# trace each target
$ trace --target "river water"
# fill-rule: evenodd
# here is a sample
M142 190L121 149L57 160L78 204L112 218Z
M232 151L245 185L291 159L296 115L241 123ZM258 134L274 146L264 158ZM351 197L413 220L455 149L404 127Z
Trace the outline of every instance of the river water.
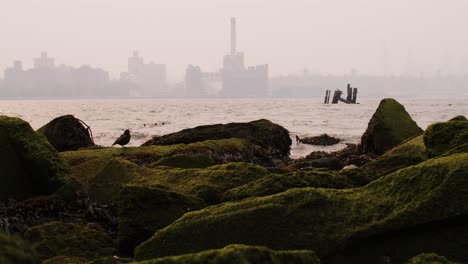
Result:
M346 143L357 143L379 103L380 99L361 99L360 104L350 105L343 104L329 105L324 105L321 99L225 99L195 100L191 99L145 100L10 100L0 100L0 115L5 115L19 117L29 122L33 128L37 129L54 118L62 115L71 114L87 123L91 127L95 141L98 145L109 146L126 129L131 129L133 135L129 146L138 146L153 135L161 135L200 125L235 122L245 122L265 118L283 126L289 130L292 138L310 136L315 136L325 133L343 139L342 143L328 147L316 147L302 144L298 146L293 142L291 154L294 158L303 156L315 150L333 151L343 148ZM468 116L468 99L402 99L399 100L421 128L425 129L430 123L447 120L457 115L463 115Z

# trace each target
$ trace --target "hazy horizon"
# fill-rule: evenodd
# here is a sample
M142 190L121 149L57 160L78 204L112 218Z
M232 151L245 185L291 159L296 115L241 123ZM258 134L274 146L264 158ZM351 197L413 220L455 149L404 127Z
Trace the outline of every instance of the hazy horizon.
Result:
M468 10L468 1L454 0L449 2L436 0L430 1L371 1L367 0L339 1L298 0L293 2L258 0L217 1L213 0L188 1L176 0L171 1L89 0L73 1L69 0L16 0L2 3L0 14L0 30L3 34L0 55L0 77L4 69L11 66L14 60L22 60L25 68L31 68L33 58L38 57L41 51L46 51L60 64L79 66L84 64L105 69L114 78L127 69L127 58L137 49L147 62L167 64L167 79L172 82L182 80L187 64L199 65L204 71L215 71L222 67L222 57L229 52L229 17L237 17L238 31L238 49L246 53L246 65L269 64L270 76L301 72L305 67L311 72L319 72L323 74L344 74L354 68L363 73L379 75L386 74L416 74L420 72L433 73L439 70L443 73L463 74L468 72L468 38L464 32L468 25L468 21L465 17Z

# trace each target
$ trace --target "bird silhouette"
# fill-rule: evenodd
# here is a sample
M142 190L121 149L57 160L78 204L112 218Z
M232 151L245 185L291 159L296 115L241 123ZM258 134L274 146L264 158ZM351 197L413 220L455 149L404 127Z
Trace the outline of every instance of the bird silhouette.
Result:
M130 132L129 130L125 130L123 134L115 140L115 142L111 145L113 146L117 144L117 145L121 145L122 147L127 144L129 143L131 137Z

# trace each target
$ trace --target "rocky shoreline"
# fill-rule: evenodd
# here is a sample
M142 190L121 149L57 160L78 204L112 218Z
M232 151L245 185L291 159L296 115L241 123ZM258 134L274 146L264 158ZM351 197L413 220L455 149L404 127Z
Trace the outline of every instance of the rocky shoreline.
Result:
M102 263L406 263L468 263L468 204L468 120L462 116L431 125L424 131L415 123L402 105L393 99L383 99L377 109L359 143L333 153L313 152L301 159L288 158L292 142L286 129L267 120L203 126L153 138L139 147L118 148L95 146L91 132L85 123L72 116L58 117L35 132L24 120L0 115L0 163L2 182L0 186L0 263ZM335 141L324 136L319 138L329 144Z

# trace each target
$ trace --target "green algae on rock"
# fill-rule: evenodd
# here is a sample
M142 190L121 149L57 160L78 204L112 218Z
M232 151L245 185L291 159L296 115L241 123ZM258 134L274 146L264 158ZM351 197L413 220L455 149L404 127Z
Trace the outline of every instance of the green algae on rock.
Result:
M457 115L459 116L456 116L450 119L449 122L452 121L468 121L468 120L465 116L461 115Z
M89 130L83 126L82 122L78 119L77 119L72 115L64 115L66 116L61 116L54 119L36 131L45 136L50 143L56 150L61 151L70 151L77 150L81 148L90 147L95 145L91 137Z
M199 197L209 204L214 204L219 203L222 198L222 194L229 189L242 185L251 181L256 180L269 174L268 170L260 166L248 163L230 163L203 168L186 169L166 167L147 168L143 168L129 161L119 158L103 158L92 160L73 167L71 171L71 175L83 184L85 190L92 199L100 203L106 204L115 203L123 186L129 184L141 186L154 187L161 188L187 195Z
M423 132L407 112L402 104L391 98L386 98L381 101L376 111L372 117L365 132L361 138L361 147L363 152L368 153L373 153L380 155L384 153L388 150L400 144L406 140L415 137Z
M362 169L368 176L374 179L394 172L400 169L410 166L418 164L428 159L425 146L423 140L423 135L420 135L397 146L386 152L375 160L371 161L363 166Z
M118 226L118 237L119 251L131 255L136 246L153 236L156 231L165 227L187 212L204 208L206 205L203 201L199 199L160 189L154 188L134 186L125 186L120 194L118 210L119 211Z
M0 263L5 264L40 264L39 256L30 244L18 237L14 236L9 236L0 231Z
M21 119L4 116L0 116L0 165L1 171L0 176L2 184L0 184L0 200L11 198L28 198L36 195L51 194L64 184L64 176L67 172L67 167L60 158L57 152L47 141L43 136L34 132L30 125Z
M240 139L232 138L233 139L214 140L210 140L188 144L184 144L161 146L127 147L125 148L96 148L77 151L61 152L62 158L72 166L78 165L82 163L96 158L115 157L123 158L133 162L141 166L146 166L163 158L175 155L205 155L216 164L220 164L232 162L246 162L264 165L272 165L273 161L266 151L259 146L252 143L244 139Z
M407 261L406 264L457 264L454 262L449 261L446 257L440 256L434 253L424 253L416 256Z
M245 123L236 123L209 125L201 126L184 130L159 137L155 137L143 144L143 146L154 145L162 145L185 144L209 140L214 140L234 138L242 138L259 145L266 149L270 156L281 159L287 158L290 152L290 148L292 141L289 136L289 132L281 126L264 119L263 119Z
M429 156L432 157L440 155L456 147L468 142L468 121L450 121L448 122L436 123L429 126L426 130L424 134L424 142Z
M88 259L81 257L60 256L56 256L45 260L41 263L44 264L84 264L88 264Z
M26 231L24 235L25 239L36 244L36 249L43 260L56 256L73 256L86 258L90 260L112 255L116 252L112 238L102 232L79 225L75 224L59 222L52 222L49 223L33 227Z
M318 188L307 188L293 189L279 194L263 197L246 199L238 202L221 204L185 214L169 226L157 232L153 237L135 249L135 259L140 260L195 252L214 248L218 248L235 243L267 246L273 249L312 249L321 257L328 257L334 254L347 243L361 241L374 235L458 217L468 214L467 194L468 182L468 152L445 157L435 158L398 171L374 181L363 187L339 190ZM468 252L455 252L460 258L467 257ZM419 253L414 251L408 258ZM421 250L416 244L413 248Z
M365 185L369 182L368 178L358 169L354 170L346 170L338 172L304 171L295 172L284 174L272 174L238 187L228 190L224 195L223 201L236 201L251 197L265 196L280 193L295 188L311 187L322 188L331 188L338 189L358 187Z
M320 261L312 250L305 250L275 251L262 246L230 245L220 249L213 249L197 253L178 256L168 257L139 262L136 264L235 264L239 263L246 264L268 264L272 263L279 264L319 264Z
M155 162L150 164L149 167L153 167L164 166L182 168L204 168L215 165L214 161L207 156L208 155L196 154L192 155L188 154L177 154L168 157L164 157L159 160Z

